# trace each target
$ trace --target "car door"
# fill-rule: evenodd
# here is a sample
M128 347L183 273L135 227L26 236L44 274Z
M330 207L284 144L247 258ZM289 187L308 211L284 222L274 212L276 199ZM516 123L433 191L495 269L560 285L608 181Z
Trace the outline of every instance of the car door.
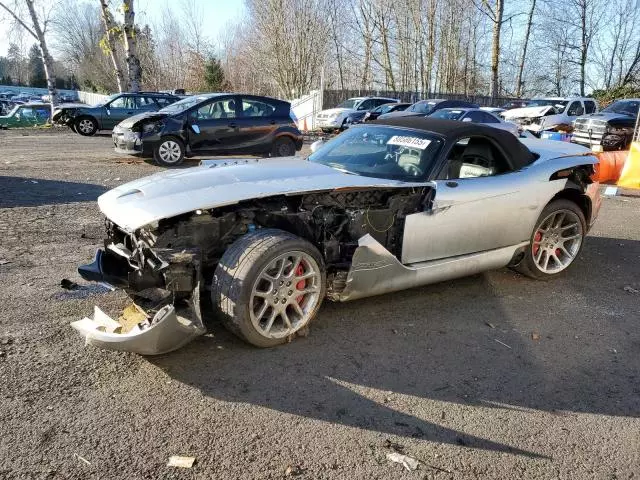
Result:
M528 180L526 171L512 171L503 153L492 140L481 136L460 139L450 150L435 180L436 188L431 207L422 212L408 215L405 222L402 255L402 262L407 264L452 257L514 245L527 241L531 233L531 228L537 217L541 200L545 196L535 192L536 185Z
M240 115L236 122L238 126L238 134L233 144L233 148L269 149L275 132L279 126L279 119L277 115L277 107L266 99L262 98L246 96L240 97Z
M188 117L189 127L187 131L189 145L194 152L221 151L232 149L236 143L239 132L238 121L239 96L216 97L201 104L191 110Z
M111 129L123 120L137 113L137 108L135 104L135 97L124 95L113 100L104 107L104 113L102 117L102 129Z

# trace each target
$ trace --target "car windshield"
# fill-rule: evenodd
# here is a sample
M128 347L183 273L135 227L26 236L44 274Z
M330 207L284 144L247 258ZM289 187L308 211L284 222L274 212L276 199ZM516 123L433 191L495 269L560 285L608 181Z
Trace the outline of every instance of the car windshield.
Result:
M17 112L20 107L21 106L17 105L12 108L12 110L6 115L9 116L14 116Z
M107 104L117 98L121 96L121 94L114 94L112 95L108 96L106 100L99 102L92 106L95 106L93 107L103 106Z
M417 102L410 106L410 107L406 110L418 113L422 113L426 114L432 111L434 107L436 104L436 102Z
M569 102L564 100L550 99L534 99L527 104L527 107L548 106L552 106L559 112L563 111Z
M377 107L373 110L373 112L383 114L389 112L393 107L397 105L396 103L391 103L387 104L384 104Z
M451 120L459 120L464 114L464 110L446 109L441 109L429 115L430 118L437 118Z
M212 96L191 96L186 98L165 107L159 110L160 112L173 113L181 113L194 106L208 99L212 98Z
M431 169L444 140L428 132L385 126L358 126L347 130L324 145L309 157L309 161L324 164L346 173L379 178L406 181L421 181Z
M354 109L357 103L358 104L359 103L361 99L355 98L357 99L350 99L346 100L339 104L336 108L345 108Z
M614 113L628 115L633 116L637 116L640 104L640 102L636 101L616 101L608 106L601 111L607 113Z

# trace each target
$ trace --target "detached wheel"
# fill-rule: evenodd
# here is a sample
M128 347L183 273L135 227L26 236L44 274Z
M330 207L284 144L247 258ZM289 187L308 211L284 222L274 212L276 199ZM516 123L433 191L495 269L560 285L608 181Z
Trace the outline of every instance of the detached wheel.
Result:
M81 117L76 119L73 125L75 127L74 131L84 136L91 136L95 134L98 129L98 125L96 120L90 117Z
M547 205L542 212L533 231L530 244L527 248L524 258L516 268L516 270L532 278L543 280L549 279L556 276L564 271L574 262L581 250L586 230L586 222L583 212L575 203L568 200L555 200Z
M179 139L175 137L165 137L159 142L154 149L154 159L156 163L162 166L169 167L180 165L183 162L185 154L185 148L183 142Z
M325 284L326 278L323 259L317 248L307 241L290 233L274 229L263 229L245 235L232 244L223 255L214 274L211 297L213 306L228 329L249 343L259 347L271 347L287 342L297 332L307 327L319 309L325 294Z
M286 157L295 155L296 151L295 145L293 141L288 137L280 137L274 141L271 152L271 157Z

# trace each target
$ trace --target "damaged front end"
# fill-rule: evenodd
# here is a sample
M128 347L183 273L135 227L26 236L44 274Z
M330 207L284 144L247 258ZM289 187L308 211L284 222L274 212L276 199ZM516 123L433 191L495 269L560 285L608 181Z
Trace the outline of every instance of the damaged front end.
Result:
M125 289L134 300L134 304L126 309L117 321L113 319L96 307L93 318L85 318L70 325L85 337L87 343L111 350L128 351L145 355L163 354L177 349L206 332L200 307L201 278L199 252L194 250L163 248L153 249L146 240L122 231L111 222L107 222L108 238L105 242L105 249L99 249L93 262L79 267L78 272L85 280L104 282Z

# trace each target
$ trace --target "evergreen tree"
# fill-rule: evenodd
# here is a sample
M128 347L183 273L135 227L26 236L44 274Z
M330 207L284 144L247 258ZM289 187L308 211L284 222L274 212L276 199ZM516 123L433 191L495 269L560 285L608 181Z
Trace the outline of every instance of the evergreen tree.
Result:
M213 92L217 92L224 91L229 89L229 85L225 78L224 70L220 61L216 57L212 56L206 62L204 68L204 78L207 89Z

